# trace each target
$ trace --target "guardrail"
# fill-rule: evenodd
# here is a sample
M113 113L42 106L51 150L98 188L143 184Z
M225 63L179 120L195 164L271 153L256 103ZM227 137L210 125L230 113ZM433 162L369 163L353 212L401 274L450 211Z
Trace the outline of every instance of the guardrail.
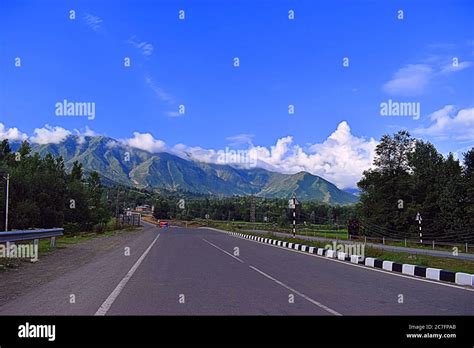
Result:
M470 251L474 249L474 245L466 242L449 242L424 239L422 243L420 240L412 239L400 239L384 237L371 237L362 235L358 236L353 235L349 235L348 238L350 240L364 240L364 244L368 241L372 241L379 244L388 244L392 242L398 243L405 247L410 247L410 244L416 247L428 247L434 250L436 247L441 248L452 248L456 247L460 251L464 250L465 253L469 253Z
M55 237L63 235L64 229L62 228L53 228L51 229L47 229L25 230L20 230L4 232L0 232L0 243L13 242L22 241L33 240L36 245L38 239L51 238L51 247L54 247L56 242Z

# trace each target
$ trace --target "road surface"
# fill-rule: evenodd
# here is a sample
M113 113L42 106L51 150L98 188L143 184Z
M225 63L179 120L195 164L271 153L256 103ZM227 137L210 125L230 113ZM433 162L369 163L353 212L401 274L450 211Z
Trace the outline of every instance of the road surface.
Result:
M25 292L0 306L0 315L198 315L451 315L474 315L474 291L456 286L407 277L267 245L204 228L197 229L172 227L166 230L161 230L146 222L144 230L122 244L87 262L83 262L71 271L65 272Z

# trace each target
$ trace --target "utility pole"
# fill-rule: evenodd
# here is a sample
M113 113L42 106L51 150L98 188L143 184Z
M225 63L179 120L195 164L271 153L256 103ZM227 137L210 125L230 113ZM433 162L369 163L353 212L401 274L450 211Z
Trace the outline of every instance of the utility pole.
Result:
M116 228L120 227L119 226L119 201L120 187L117 187L117 191L116 204Z
M5 172L1 173L3 177L6 181L6 193L5 216L5 231L8 231L8 224L9 206L9 187L10 177L9 173L3 173Z
M256 209L255 196L251 196L251 203L250 220L251 222L255 222L256 220Z
M415 219L417 221L418 221L419 226L419 230L420 244L424 243L422 241L422 218L419 212L418 211Z

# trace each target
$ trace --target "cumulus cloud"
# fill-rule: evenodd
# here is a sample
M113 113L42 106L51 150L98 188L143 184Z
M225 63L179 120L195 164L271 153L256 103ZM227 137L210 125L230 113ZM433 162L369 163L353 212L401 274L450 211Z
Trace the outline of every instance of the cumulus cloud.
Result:
M31 142L39 144L56 144L60 143L66 139L71 133L71 132L61 127L53 127L46 125L42 128L36 128L34 131L34 136L30 137Z
M22 133L19 129L14 127L10 128L6 128L4 124L0 122L0 140L9 139L7 140L14 141L23 141L28 139L28 136L24 133Z
M166 144L162 140L158 140L153 137L150 133L144 133L134 132L132 138L122 140L122 143L128 146L139 149L147 151L153 153L162 152L166 150Z
M360 179L363 171L371 167L377 142L373 138L367 139L353 135L347 122L342 121L331 135L322 142L313 144L303 147L294 143L293 136L285 136L277 139L273 146L254 146L251 140L253 136L249 134L240 134L226 139L238 145L244 145L245 149L240 146L238 150L230 145L224 149L207 149L197 146L188 146L184 144L178 144L169 148L164 141L156 138L150 133L133 132L133 137L117 141L109 140L108 147L125 146L140 149L151 153L168 152L185 159L209 163L228 164L240 167L259 167L274 171L291 174L304 171L320 176L335 184L340 188L353 188ZM45 127L35 129L31 141L38 144L59 143L72 133L64 128L45 125ZM25 139L28 137L15 128L7 129L0 123L0 137L8 134L20 139ZM74 130L80 142L85 136L94 136L98 134L86 127L85 131ZM472 109L470 115L460 111L456 116L457 121L447 121L451 124L472 118ZM432 120L436 122L446 122L444 113L440 111L432 116Z
M85 141L85 137L93 137L98 135L98 134L87 126L86 125L84 133L77 129L74 130L77 136L77 141L79 144L83 144Z
M356 187L356 183L360 180L363 171L371 167L373 160L377 142L372 138L368 140L352 135L348 123L344 121L339 124L337 128L324 142L312 145L306 150L298 145L293 145L293 138L289 136L279 139L276 144L269 149L262 147L255 147L249 150L254 151L259 162L265 162L278 171L288 173L295 173L301 171L305 171L322 177L332 182L341 188L345 188Z
M352 135L348 123L344 121L339 124L337 128L324 142L310 145L307 149L293 143L294 139L290 136L283 137L277 140L275 145L269 147L249 145L246 159L255 160L256 166L275 171L286 173L294 173L305 171L322 177L334 183L340 188L353 188L360 179L363 171L371 167L373 162L377 142L373 138L367 139ZM221 163L222 151L210 150L197 147L188 147L183 144L178 144L170 151L184 158L210 163Z
M419 135L430 136L439 139L470 140L474 140L474 108L467 108L458 110L452 105L446 105L441 109L434 112L429 116L431 123L429 126L416 128L413 132L414 134Z
M433 70L428 64L410 64L398 70L391 79L383 85L383 90L387 93L393 95L412 96L421 94L431 79Z

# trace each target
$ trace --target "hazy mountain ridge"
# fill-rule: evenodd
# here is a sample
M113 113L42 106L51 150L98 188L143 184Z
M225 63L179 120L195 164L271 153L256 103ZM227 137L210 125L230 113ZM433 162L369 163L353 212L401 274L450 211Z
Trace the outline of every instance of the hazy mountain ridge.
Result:
M62 156L68 168L76 160L82 163L86 172L97 171L108 183L113 182L140 188L161 189L172 191L186 191L204 194L224 195L225 196L254 194L258 196L273 198L289 198L294 192L300 200L315 200L335 204L348 204L357 202L358 198L350 193L340 190L333 184L318 176L305 172L301 172L294 174L285 174L273 172L261 168L243 169L227 165L213 164L187 160L166 152L152 154L146 151L125 146L111 138L100 136L88 136L84 137L70 136L58 144L31 145L33 150L43 156L49 153L56 156Z

